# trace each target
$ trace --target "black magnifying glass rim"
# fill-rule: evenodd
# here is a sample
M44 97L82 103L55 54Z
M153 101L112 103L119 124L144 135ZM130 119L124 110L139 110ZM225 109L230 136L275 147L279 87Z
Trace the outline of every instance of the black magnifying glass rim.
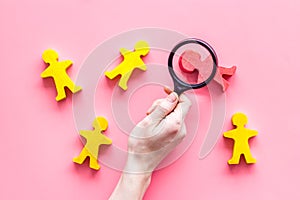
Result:
M217 56L213 48L206 42L202 40L195 38L191 38L184 40L177 44L172 50L169 55L168 62L168 66L169 72L174 81L175 81L182 86L186 88L186 90L190 89L194 89L201 88L207 85L214 77L216 73L217 69L218 61ZM200 83L196 84L188 84L180 79L176 74L174 71L173 66L173 59L176 52L179 48L187 44L189 44L192 43L198 44L202 46L208 50L213 60L213 69L210 76L204 81Z

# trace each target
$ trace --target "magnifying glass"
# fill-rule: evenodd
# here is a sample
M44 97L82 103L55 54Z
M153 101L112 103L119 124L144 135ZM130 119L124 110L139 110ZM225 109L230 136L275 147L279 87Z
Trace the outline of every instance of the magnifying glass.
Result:
M168 66L169 72L173 80L174 84L174 91L179 95L188 90L201 88L207 85L214 77L216 73L217 69L218 62L216 54L212 47L209 44L202 40L194 38L190 38L180 42L173 48L169 56L168 61Z

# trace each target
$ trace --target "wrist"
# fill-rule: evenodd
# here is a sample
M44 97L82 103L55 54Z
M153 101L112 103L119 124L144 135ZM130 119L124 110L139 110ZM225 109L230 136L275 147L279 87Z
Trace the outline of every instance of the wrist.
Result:
M151 174L153 173L136 174L132 174L123 172L119 181L117 189L120 192L116 192L118 193L112 195L111 199L116 200L122 199L141 200L150 184L151 180Z
M147 187L149 186L151 181L151 177L152 173L134 174L123 172L121 176L121 181L120 179L121 184L125 184L129 186L130 187L141 187L139 186Z
M122 176L120 181L122 185L128 188L128 190L133 192L137 196L143 196L145 192L149 186L151 181L151 177L152 173L134 174L127 173L123 172Z

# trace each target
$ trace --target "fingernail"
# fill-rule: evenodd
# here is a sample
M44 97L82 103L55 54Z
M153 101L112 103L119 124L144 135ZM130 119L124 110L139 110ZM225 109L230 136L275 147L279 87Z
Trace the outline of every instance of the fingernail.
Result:
M177 100L177 96L176 93L172 92L172 93L168 95L167 100L172 103L176 101Z

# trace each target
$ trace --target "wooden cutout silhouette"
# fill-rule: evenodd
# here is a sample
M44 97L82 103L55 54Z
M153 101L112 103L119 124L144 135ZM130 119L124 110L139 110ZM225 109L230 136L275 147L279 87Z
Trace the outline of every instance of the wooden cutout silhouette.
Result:
M212 66L212 57L210 56L203 60L201 60L201 56L199 53L192 50L187 50L182 53L182 54L179 59L179 67L182 71L183 72L192 74L192 76L197 76L195 81L193 81L193 84L203 82L210 76L211 72L212 69L207 66ZM233 75L235 75L234 74L236 70L236 66L235 66L228 68L218 66L216 74L213 80L217 82L218 84L222 86L223 93L224 92L225 92L229 86L229 82L225 79L225 77L227 78Z
M146 56L149 52L150 48L147 42L145 41L138 41L135 45L135 51L131 51L124 48L120 48L120 52L124 59L123 60L118 66L111 71L109 71L105 72L105 75L110 79L114 79L116 76L121 75L120 82L119 80L119 85L123 90L127 90L127 83L134 69L139 69L143 71L146 71L146 66L141 58L141 56Z
M72 64L72 60L58 61L58 53L52 49L48 49L43 52L43 53L42 57L45 63L49 64L49 66L41 73L41 77L44 78L52 77L54 81L56 88L57 92L56 101L59 101L66 98L65 87L69 88L72 93L75 93L81 90L81 87L75 85L66 72L66 69L70 67Z
M232 118L232 122L236 127L237 128L224 133L224 137L227 138L233 139L234 141L233 153L232 157L228 162L228 164L239 164L241 154L242 155L243 154L245 158L247 164L249 164L256 163L256 159L252 157L250 150L249 144L248 142L249 138L256 136L259 132L245 128L245 126L247 123L247 117L245 114L241 113L235 113Z
M93 124L94 130L84 130L80 131L80 135L84 137L86 139L86 143L79 156L73 159L73 163L74 162L78 164L82 164L88 156L90 158L90 162L89 164L90 168L97 170L101 169L100 168L100 164L99 166L97 159L98 159L98 154L100 145L104 144L108 145L112 144L112 140L102 134L102 132L106 130L108 125L108 123L106 119L102 117L98 117L94 120Z

